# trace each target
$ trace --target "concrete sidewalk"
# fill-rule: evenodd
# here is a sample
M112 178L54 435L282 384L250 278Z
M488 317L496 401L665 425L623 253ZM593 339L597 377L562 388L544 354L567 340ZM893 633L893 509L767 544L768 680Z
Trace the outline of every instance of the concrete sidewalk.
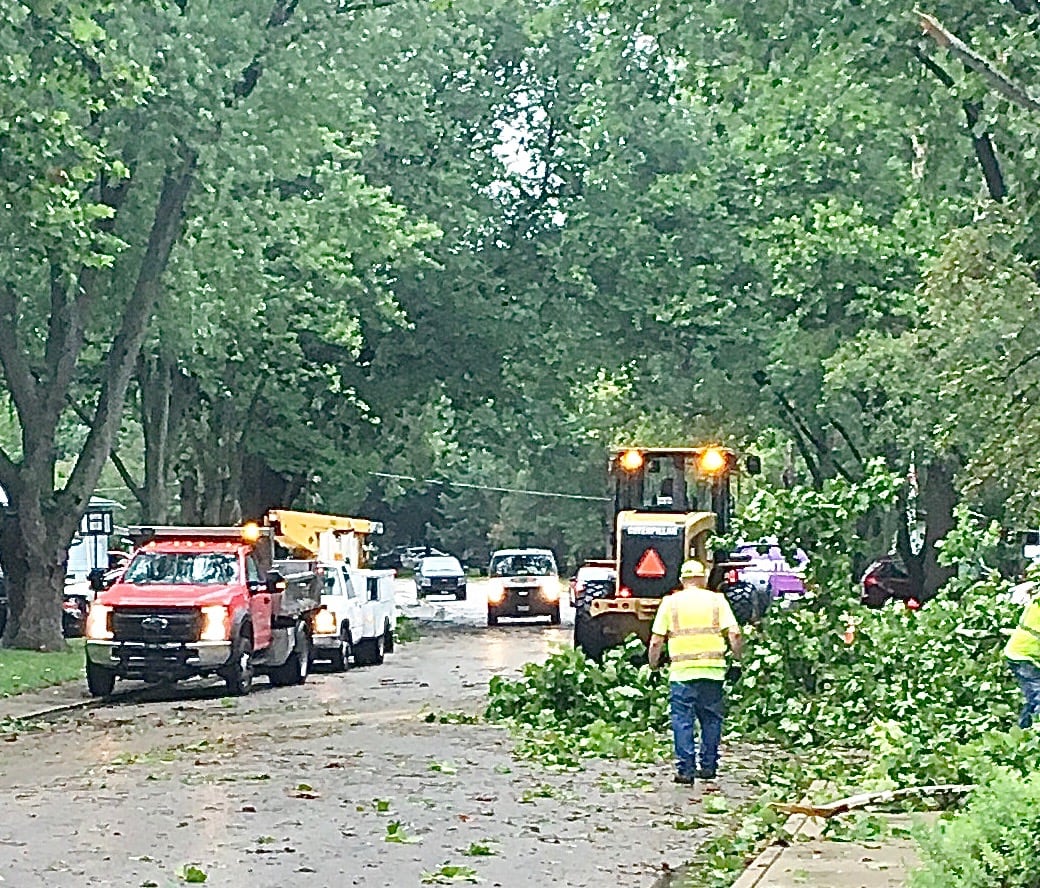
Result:
M808 838L785 847L773 846L757 858L732 888L840 888L901 888L906 885L908 872L917 862L915 844L907 839L889 840L879 847L814 838Z
M833 841L821 836L823 820L793 814L784 826L791 838L788 843L771 845L760 854L734 884L732 888L901 888L906 885L908 873L918 862L915 842L905 838L889 838L881 842L868 844ZM894 824L909 826L911 822L906 815L892 815L885 818Z

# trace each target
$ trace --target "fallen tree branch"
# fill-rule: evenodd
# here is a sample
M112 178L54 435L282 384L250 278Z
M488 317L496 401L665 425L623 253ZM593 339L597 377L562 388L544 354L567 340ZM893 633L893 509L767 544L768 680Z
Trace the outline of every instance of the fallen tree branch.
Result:
M1040 103L1029 94L1026 89L998 70L989 60L977 53L943 26L936 18L919 10L915 10L924 33L931 38L941 47L945 48L968 68L979 74L989 83L991 87L1019 106L1031 111L1040 112Z
M871 805L889 803L910 797L922 797L946 795L966 795L978 788L972 784L939 784L863 793L854 795L819 806L805 803L791 804L774 804L775 809L787 814L798 814L814 817L829 818Z

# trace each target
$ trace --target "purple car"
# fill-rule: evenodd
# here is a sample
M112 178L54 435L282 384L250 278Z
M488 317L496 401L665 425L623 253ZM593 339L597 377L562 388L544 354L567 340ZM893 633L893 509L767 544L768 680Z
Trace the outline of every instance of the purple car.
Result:
M761 591L769 591L772 599L801 597L805 594L804 569L810 559L800 548L795 551L793 567L787 560L775 539L767 538L758 542L740 542L730 555L734 562L742 562L737 571L740 580L754 586Z

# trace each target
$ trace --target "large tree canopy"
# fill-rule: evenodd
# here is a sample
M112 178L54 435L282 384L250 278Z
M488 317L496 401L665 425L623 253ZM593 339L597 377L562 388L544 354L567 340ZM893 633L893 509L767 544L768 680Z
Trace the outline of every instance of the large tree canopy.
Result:
M606 446L614 442L760 444L773 480L859 478L875 455L922 481L917 505L928 545L919 552L905 521L895 535L919 582L940 578L930 543L948 530L953 502L965 495L1010 521L1035 521L1036 351L1029 324L1037 276L1037 103L1030 92L1040 54L1034 5L947 1L911 16L904 4L571 1L159 0L140 4L0 1L1 166L5 208L0 266L0 481L12 499L0 537L0 560L13 582L7 644L56 646L62 552L98 479L125 485L134 513L152 520L233 521L279 503L374 515L404 543L426 539L478 555L521 534L550 541L566 559L598 552L603 514L588 500L526 496L524 490L600 496Z

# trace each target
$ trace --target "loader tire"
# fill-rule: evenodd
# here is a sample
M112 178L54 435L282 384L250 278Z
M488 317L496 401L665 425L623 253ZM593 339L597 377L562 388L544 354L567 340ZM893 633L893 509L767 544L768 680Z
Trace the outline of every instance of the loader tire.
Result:
M574 644L575 648L582 650L589 659L600 661L604 652L611 646L600 627L598 620L589 614L589 599L583 596L579 596L575 610L574 633Z
M740 581L728 584L723 589L723 593L732 610L734 617L741 626L760 622L771 601L768 589L763 592L750 583Z

